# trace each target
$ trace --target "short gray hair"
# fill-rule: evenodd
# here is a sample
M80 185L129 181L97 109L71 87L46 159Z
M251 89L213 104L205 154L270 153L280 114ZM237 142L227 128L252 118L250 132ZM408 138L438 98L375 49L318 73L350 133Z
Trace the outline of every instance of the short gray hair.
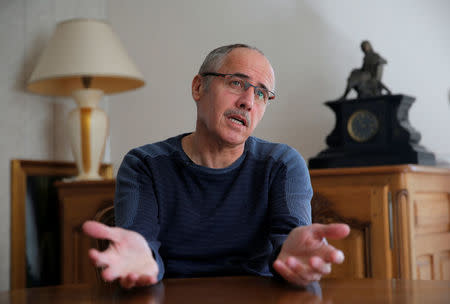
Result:
M207 72L216 72L221 66L227 54L233 50L237 48L245 48L257 51L264 56L263 52L255 47L244 44L230 44L232 45L227 45L219 47L213 50L207 55L200 68L198 73L201 74Z
M230 44L232 45L227 45L219 47L213 50L207 55L202 64L199 70L198 74L209 72L216 72L222 65L227 55L233 50L237 48L245 48L257 51L264 56L263 52L257 48L246 44ZM205 84L206 89L209 84L209 79L207 78Z

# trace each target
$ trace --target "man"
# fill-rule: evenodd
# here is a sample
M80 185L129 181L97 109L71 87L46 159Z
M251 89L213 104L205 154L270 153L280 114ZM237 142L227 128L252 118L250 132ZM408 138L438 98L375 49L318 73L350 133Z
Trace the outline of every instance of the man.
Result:
M343 239L349 232L348 226L340 224L328 225L311 224L310 203L312 192L308 171L302 157L293 149L285 145L270 143L250 136L264 114L268 100L274 98L274 72L268 60L258 49L238 44L218 48L208 55L192 83L192 95L197 107L196 129L193 133L180 135L161 142L134 149L125 156L117 177L115 208L117 228L111 228L95 222L87 222L83 227L85 233L93 237L112 240L110 247L103 253L91 248L89 255L96 266L105 268L101 274L106 281L118 279L124 288L154 284L164 277L184 277L230 275L278 275L295 285L305 285L320 278L331 271L331 263L341 263L344 258L342 252L328 245L324 238Z

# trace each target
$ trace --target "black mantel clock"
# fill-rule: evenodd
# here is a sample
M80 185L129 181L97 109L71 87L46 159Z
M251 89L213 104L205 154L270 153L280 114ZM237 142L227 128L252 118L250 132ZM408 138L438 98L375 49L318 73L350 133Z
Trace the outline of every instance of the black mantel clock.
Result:
M414 101L413 97L402 95L382 95L372 97L353 99L343 99L324 103L333 110L336 116L336 124L334 129L328 136L326 140L328 148L309 160L309 168L327 168L406 164L435 165L435 159L434 154L426 150L423 146L419 145L420 133L413 129L408 120L408 111Z

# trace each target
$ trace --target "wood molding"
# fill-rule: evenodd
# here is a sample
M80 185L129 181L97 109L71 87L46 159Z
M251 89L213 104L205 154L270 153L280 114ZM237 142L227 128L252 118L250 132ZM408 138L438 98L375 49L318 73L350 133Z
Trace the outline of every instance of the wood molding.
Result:
M409 252L410 250L405 251L405 248L411 247L407 245L410 243L408 238L409 236L407 227L408 225L405 218L400 218L402 214L406 214L401 210L407 207L406 205L408 201L409 194L407 189L402 189L397 191L395 195L394 206L394 227L395 243L397 247L397 253L396 257L397 267L397 278L401 279L406 278L411 279L410 267L405 267L409 264L410 260L406 252Z

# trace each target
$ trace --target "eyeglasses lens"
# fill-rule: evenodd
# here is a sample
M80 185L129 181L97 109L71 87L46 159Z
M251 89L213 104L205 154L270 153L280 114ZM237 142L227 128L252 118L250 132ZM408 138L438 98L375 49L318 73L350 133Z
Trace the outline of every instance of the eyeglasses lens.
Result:
M228 88L233 92L237 94L241 94L249 88L250 86L254 88L255 101L256 100L261 101L265 103L266 103L269 98L269 93L266 89L255 86L244 80L238 77L228 76L230 77L225 77L225 82Z

